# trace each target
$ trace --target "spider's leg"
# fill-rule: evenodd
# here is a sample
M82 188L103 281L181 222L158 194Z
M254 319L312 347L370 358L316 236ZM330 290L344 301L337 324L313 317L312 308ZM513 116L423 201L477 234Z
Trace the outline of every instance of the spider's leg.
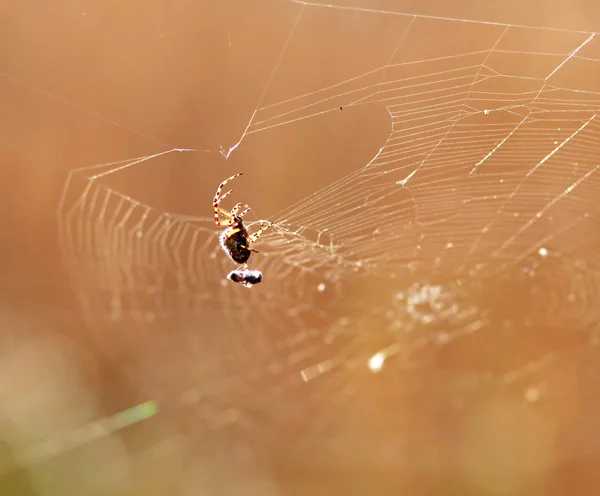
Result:
M240 203L236 204L231 211L231 216L233 216L237 215L238 212L242 206L242 205L241 201Z
M227 231L226 237L229 238L235 234L241 231L241 229L239 228L235 228L228 232Z
M250 207L246 205L246 207L239 215L239 217L243 217L246 213L250 211L251 209Z
M238 173L228 178L221 183L217 189L214 199L214 203L217 203L230 193L231 192L229 192L224 195L219 199L220 194L224 186L229 182L235 178L243 174L244 173Z
M249 236L248 241L249 243L253 243L257 241L257 240L263 232L271 226L271 225L272 224L268 223L264 225L263 225L260 230L253 234Z
M223 199L230 195L233 191L233 189L232 189L230 190L229 190L220 197L215 197L213 200L213 205L216 203L218 206L222 201Z
M233 190L230 190L221 196L221 192L224 186L230 181L239 176L243 173L238 173L228 178L221 183L218 188L213 199L213 205L215 217L215 221L216 225L220 227L226 225L231 225L231 221L229 224L221 223L218 219L218 214L221 213L229 217L233 217L231 213L223 211L220 207L220 202L230 194L231 194Z
M222 209L219 205L221 201L227 194L231 193L232 189L221 198L214 197L213 206L216 226L220 226L224 225L219 222L218 218L218 214L220 213L228 217L232 217L231 213L226 211Z
M215 206L215 223L218 227L229 226L233 224L234 222L231 213L224 210L217 206L216 208ZM219 220L218 215L220 213L224 215L229 218L227 219L222 222Z

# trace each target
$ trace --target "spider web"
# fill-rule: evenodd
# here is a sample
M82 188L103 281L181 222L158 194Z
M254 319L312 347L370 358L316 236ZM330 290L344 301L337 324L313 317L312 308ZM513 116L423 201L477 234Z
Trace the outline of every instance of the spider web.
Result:
M592 412L600 400L589 378L597 375L598 272L600 167L597 158L600 135L598 70L600 45L595 32L426 15L344 3L269 2L264 8L281 16L275 43L264 40L251 48L269 63L236 59L239 69L263 71L231 110L238 121L213 139L173 138L142 120L106 118L71 99L63 100L81 114L114 127L117 133L160 146L160 151L72 169L58 205L59 234L64 260L89 327L116 349L129 351L130 361L123 365L141 392L172 412L193 411L193 436L220 436L251 447L253 454L293 464L301 460L337 466L444 468L453 454L433 445L451 436L438 420L440 415L465 428L456 417L481 415L471 434L475 438L487 432L481 398L519 418L510 440L521 449L518 432L532 432L534 443L513 462L526 469L545 469L553 463L599 449L596 441L585 434L598 426ZM220 249L209 205L218 183L247 162L265 184L251 179L251 171L234 181L230 207L239 200L253 207L246 224L253 233L264 218L273 224L258 241L249 267L263 272L265 281L249 290L224 279L233 266ZM149 29L135 42L157 50L145 55L177 74L194 107L200 104L174 54L181 42L162 5L139 3L136 21ZM316 153L319 163L294 162L293 151L317 132L343 129L351 120L354 134L342 135L343 151L327 143ZM530 480L503 464L503 483L477 465L475 451L462 454L469 478L487 487L520 487ZM190 193L201 211L161 205L150 184L166 180ZM111 42L100 6L89 2L77 28ZM285 197L277 192L288 172L296 177L320 178ZM172 106L176 115L182 104L155 89L153 105ZM200 160L215 166L215 171L191 169ZM322 38L331 25L339 32L337 41ZM583 406L575 413L562 407L572 400ZM240 92L244 87L231 76L227 82ZM196 180L202 195L184 186ZM146 78L133 65L129 76ZM81 4L69 4L64 11L72 14ZM277 206L260 197L277 196ZM262 17L260 26L276 27ZM560 447L548 452L550 439Z

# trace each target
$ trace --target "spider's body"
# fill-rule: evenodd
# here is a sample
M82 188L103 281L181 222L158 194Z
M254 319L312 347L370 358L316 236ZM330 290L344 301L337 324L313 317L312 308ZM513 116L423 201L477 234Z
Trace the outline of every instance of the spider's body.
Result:
M255 233L250 235L243 223L243 217L251 208L247 206L243 211L239 213L243 203L237 203L229 213L220 207L220 202L234 190L230 190L220 196L222 189L228 182L243 174L239 173L228 178L219 185L213 200L213 205L215 216L215 224L219 227L226 227L219 238L221 247L233 262L240 264L246 264L252 252L257 252L250 247L268 227L270 224L263 225L260 230ZM224 221L219 221L219 213L227 217Z
M248 232L243 224L242 218L236 215L232 219L234 223L220 234L219 240L222 248L232 261L239 264L245 264L248 260L251 254L252 250L248 248L249 233Z

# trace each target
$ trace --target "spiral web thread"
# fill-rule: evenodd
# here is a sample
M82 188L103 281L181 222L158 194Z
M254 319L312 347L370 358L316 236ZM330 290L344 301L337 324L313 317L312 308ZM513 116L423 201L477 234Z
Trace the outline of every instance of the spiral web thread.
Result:
M487 314L460 296L485 280L501 282L504 274L518 272L522 278L537 277L532 287L540 291L556 273L573 275L560 294L549 294L529 315L539 323L548 305L565 319L587 329L597 302L598 204L593 200L600 187L598 157L600 86L580 75L600 65L597 34L455 20L303 4L263 96L275 88L287 54L307 19L326 10L341 14L392 16L404 22L386 65L313 92L257 106L241 139L222 155L229 156L254 135L303 120L367 105L387 108L391 128L387 141L372 160L357 170L268 218L274 225L260 238L260 267L266 282L248 291L223 279L232 267L218 246L218 232L211 220L160 211L108 186L107 179L181 149L119 162L80 168L70 173L58 212L65 260L89 322L129 329L118 338L138 350L138 368L149 371L145 385L160 400L196 405L208 428L219 429L226 425L248 426L254 409L269 410L271 432L292 427L315 404L332 413L372 386L369 364L398 355L398 366L417 371L432 350L465 336L486 330ZM489 380L509 385L520 381L527 398L536 398L545 389L536 383L536 374L573 358L583 360L592 350L586 344L567 354L546 353L487 379L458 374L434 383L413 376L395 393L400 398L453 385L463 395ZM421 57L411 47L425 47L433 23L448 33L473 31L471 42ZM320 435L336 440L332 415L315 414L306 443ZM384 288L379 303L355 301L353 291L365 283ZM454 276L450 285L431 282L450 271ZM164 347L175 351L173 364L159 351ZM441 331L436 323L449 324ZM167 337L158 330L172 330Z

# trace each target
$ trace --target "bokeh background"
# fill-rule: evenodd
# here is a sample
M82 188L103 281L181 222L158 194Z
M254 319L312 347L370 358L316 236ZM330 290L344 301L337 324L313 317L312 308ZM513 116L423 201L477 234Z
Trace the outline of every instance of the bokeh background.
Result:
M380 494L541 495L592 494L600 489L596 468L600 460L598 366L600 131L596 114L600 100L600 8L595 2L349 1L307 3L279 0L204 2L63 0L27 1L0 4L0 131L2 222L0 340L0 495L229 495ZM211 202L218 182L241 170L227 207L239 201L250 204L249 226L264 218L274 223L257 244L250 266L265 273L264 283L249 289L224 280L234 267L218 249Z

